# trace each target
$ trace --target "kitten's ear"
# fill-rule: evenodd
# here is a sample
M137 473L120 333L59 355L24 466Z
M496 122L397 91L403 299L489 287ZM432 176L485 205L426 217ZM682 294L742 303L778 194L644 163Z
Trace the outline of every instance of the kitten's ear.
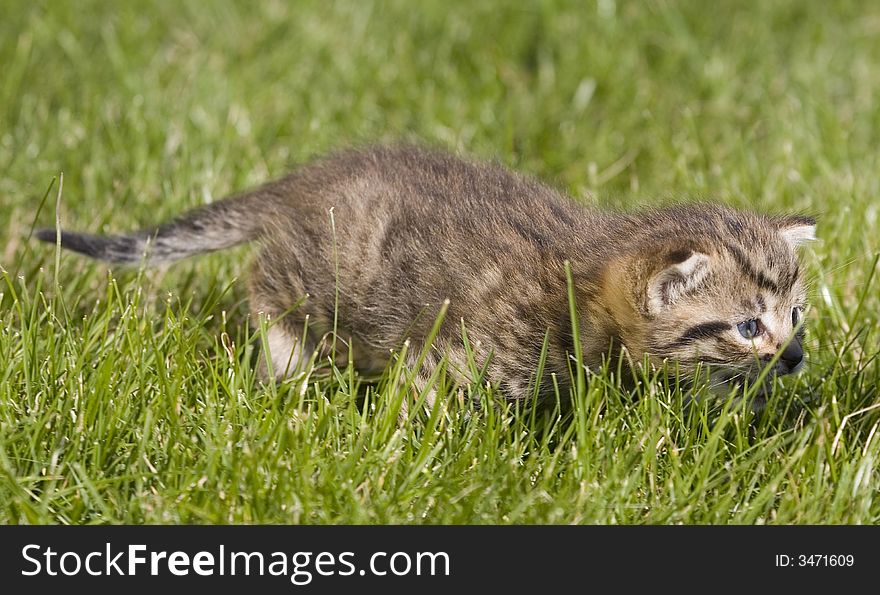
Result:
M647 309L650 314L656 314L672 304L680 297L698 285L705 277L708 272L710 257L704 253L688 249L669 252L662 260L663 264L661 269L650 278L647 288Z
M780 218L777 223L782 236L792 249L796 249L806 242L815 240L816 219L812 217L796 215Z

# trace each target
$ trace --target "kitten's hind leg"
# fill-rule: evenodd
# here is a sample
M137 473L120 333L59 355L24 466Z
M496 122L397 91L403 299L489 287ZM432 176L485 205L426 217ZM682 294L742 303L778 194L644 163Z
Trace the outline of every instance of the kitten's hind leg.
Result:
M261 356L258 371L261 378L266 380L273 375L278 381L289 377L302 368L302 360L304 351L302 339L288 328L282 321L273 321L269 318L265 336L264 352Z
M307 318L299 308L300 304L289 305L284 297L306 293L299 287L279 286L279 280L265 271L265 258L260 258L253 265L250 280L250 299L252 323L264 329L262 352L259 358L258 376L265 381L272 377L279 381L291 376L305 367L315 348L314 341L306 327Z

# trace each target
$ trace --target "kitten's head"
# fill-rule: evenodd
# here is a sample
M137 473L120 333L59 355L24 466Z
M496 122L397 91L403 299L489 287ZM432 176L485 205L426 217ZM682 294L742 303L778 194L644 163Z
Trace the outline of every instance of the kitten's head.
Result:
M697 370L708 370L712 387L719 392L727 392L732 383L754 383L764 374L764 388L777 376L799 371L803 366L803 316L806 305L806 291L798 256L798 246L814 238L815 220L804 216L770 217L718 208L702 222L679 221L680 238L667 237L658 251L646 257L646 284L639 293L644 319L644 351L655 364L669 359L685 376L693 376Z

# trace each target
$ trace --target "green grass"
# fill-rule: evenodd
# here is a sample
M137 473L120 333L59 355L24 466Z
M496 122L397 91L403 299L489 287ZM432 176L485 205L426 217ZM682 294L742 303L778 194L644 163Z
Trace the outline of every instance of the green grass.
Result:
M861 2L724 2L374 2L0 2L0 493L0 523L874 523L880 521L878 320L880 283L874 275L880 250L880 109L880 9ZM820 239L805 254L813 284L806 373L786 381L763 416L718 403L683 407L681 394L652 382L634 402L605 375L591 378L571 417L543 418L500 408L478 413L456 404L399 424L395 382L366 386L348 369L328 379L263 387L254 378L255 355L244 302L248 247L187 262L163 271L117 271L27 240L32 225L53 225L61 171L65 174L59 214L64 226L92 231L136 228L283 173L313 155L358 142L418 139L505 162L549 180L581 199L609 205L642 205L689 198L712 199L769 212L806 212L818 215Z

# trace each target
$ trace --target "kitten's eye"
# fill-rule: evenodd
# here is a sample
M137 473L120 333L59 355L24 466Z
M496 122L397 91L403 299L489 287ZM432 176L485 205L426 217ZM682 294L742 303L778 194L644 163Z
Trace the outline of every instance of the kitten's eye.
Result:
M791 314L792 320L792 326L795 327L798 325L802 318L802 314L803 308L799 307L794 307Z
M747 339L751 339L760 335L761 333L761 326L756 318L742 322L737 325L737 329L742 336Z

